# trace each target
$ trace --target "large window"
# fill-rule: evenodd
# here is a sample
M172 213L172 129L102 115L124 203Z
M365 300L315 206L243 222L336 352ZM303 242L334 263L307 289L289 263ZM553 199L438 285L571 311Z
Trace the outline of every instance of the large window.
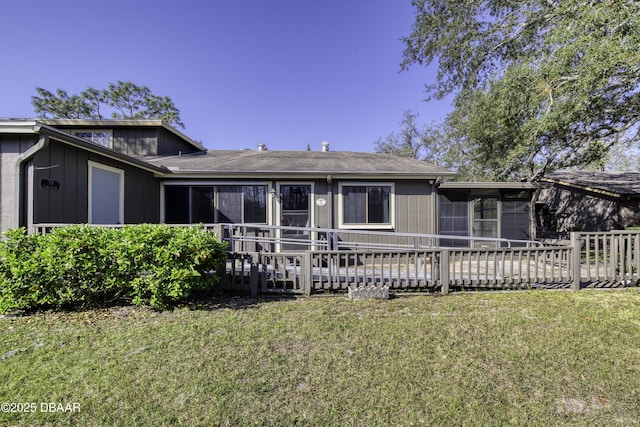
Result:
M107 147L111 147L111 131L107 130L72 130L71 134L77 137L85 139L97 144Z
M393 226L393 185L385 183L356 184L346 183L341 185L342 217L341 225L347 227L360 226L376 228L389 228Z
M173 224L204 223L267 223L267 196L266 185L165 185L165 222Z
M467 236L482 239L502 238L512 240L530 240L530 229L531 193L527 190L502 191L472 190L452 190L441 191L439 198L439 234L455 236ZM441 244L445 246L465 246L470 243L462 239L441 239ZM496 241L489 241L477 240L472 244L478 247L492 247L496 245Z
M267 223L266 214L266 186L220 186L216 188L218 200L218 205L217 209L218 215L216 222L223 223Z

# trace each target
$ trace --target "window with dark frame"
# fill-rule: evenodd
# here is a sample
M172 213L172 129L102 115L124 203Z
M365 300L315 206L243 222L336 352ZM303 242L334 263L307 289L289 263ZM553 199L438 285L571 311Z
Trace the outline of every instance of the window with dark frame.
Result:
M498 200L497 196L489 195L483 195L473 198L473 209L474 213L473 220L473 237L498 238Z
M496 192L492 192L461 190L449 190L439 192L439 229L438 233L442 235L461 236L469 236L481 238L494 238L498 237L513 240L530 240L530 227L531 195L530 191L523 190ZM440 244L444 246L468 246L467 240L440 239ZM480 246L491 246L495 243L479 242Z
M166 185L165 190L165 222L170 224L211 223L267 223L267 190L266 185L224 185L214 186L192 185L187 186L179 185Z
M531 220L531 194L527 191L518 191L516 192L506 192L502 194L501 207L501 237L509 239L522 240L529 240L531 236L530 224Z
M468 191L449 191L451 192L441 193L439 197L439 234L465 237L469 237L469 220ZM440 239L440 245L450 247L468 246L468 241L464 239Z

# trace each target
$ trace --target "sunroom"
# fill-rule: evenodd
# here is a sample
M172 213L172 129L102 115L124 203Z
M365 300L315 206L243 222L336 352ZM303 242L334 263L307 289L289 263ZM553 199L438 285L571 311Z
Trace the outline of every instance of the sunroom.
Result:
M528 241L534 238L534 222L532 207L532 199L536 187L533 183L521 182L509 182L505 183L487 182L478 183L460 182L446 182L441 185L438 192L438 233L442 235L470 237L476 239L488 238L487 241L475 240L473 245L484 247L496 247L496 242L490 239L507 239L511 241ZM465 246L469 243L465 240L452 239L443 243L444 246Z

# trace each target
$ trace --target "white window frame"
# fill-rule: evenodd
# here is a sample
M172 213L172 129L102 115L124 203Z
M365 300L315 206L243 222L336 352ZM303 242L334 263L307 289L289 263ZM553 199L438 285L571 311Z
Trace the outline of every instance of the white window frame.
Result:
M118 212L119 220L118 224L124 224L124 206L125 174L124 170L102 164L92 161L88 161L88 214L87 223L93 223L92 220L93 211L92 207L93 201L93 169L99 169L118 174L119 176L119 207Z
M113 142L113 134L112 130L108 129L74 129L69 132L75 136L92 142L92 143L108 148L112 148ZM108 134L109 136L109 140L107 145L101 143L94 140L93 134L99 134L97 133ZM88 133L93 135L90 137L82 136L78 136L81 134L86 134Z
M346 181L339 183L338 206L338 227L342 229L366 229L389 230L393 230L396 228L395 217L395 182L350 182ZM359 224L351 223L345 224L344 219L344 207L343 187L355 187L353 186L364 187L390 187L389 208L389 223L367 223Z

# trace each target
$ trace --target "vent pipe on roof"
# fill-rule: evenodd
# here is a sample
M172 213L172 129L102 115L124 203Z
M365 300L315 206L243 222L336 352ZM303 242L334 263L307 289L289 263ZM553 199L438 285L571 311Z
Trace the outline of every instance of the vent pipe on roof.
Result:
M328 152L329 150L329 142L328 142L325 141L321 143L322 148L322 152Z
M266 144L262 143L258 143L257 148L258 146L258 151L267 151L267 147Z

